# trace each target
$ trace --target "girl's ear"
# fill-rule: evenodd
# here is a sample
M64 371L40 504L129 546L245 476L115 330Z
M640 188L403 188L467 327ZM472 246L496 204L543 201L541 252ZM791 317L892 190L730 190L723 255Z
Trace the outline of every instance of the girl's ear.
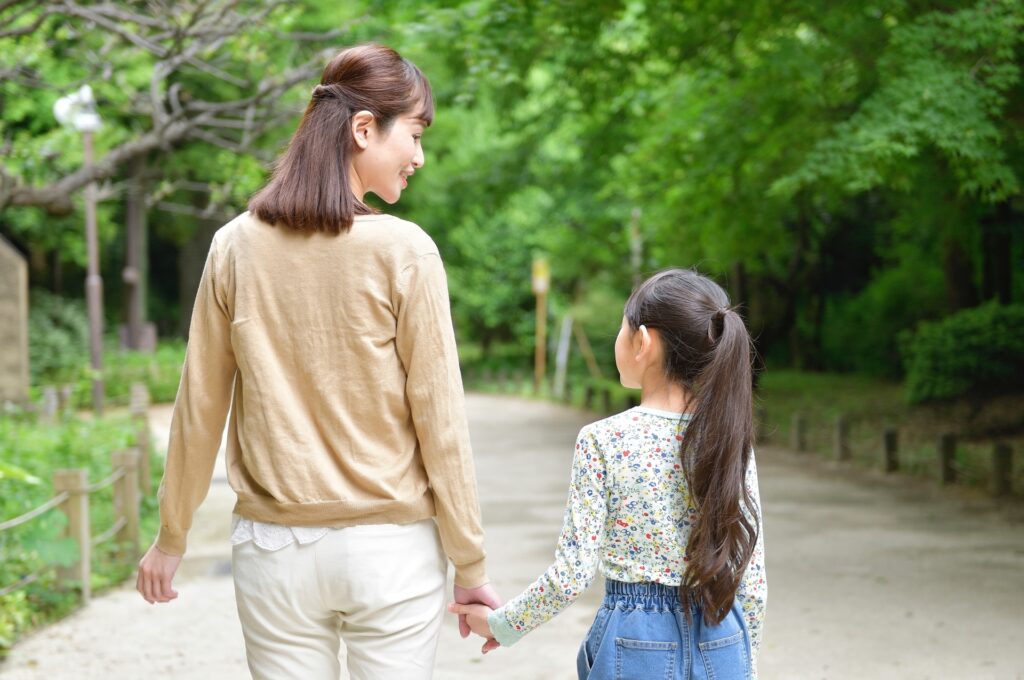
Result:
M639 347L636 348L636 357L638 358L652 347L653 342L651 334L645 325L641 325L634 337L639 339Z
M365 150L368 146L368 139L375 126L375 117L370 111L362 110L353 115L351 119L351 129L354 141L358 149Z

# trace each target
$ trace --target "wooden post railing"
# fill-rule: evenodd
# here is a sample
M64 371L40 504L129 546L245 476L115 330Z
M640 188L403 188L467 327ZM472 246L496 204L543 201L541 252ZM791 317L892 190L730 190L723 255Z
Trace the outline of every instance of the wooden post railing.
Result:
M1001 497L1010 495L1012 491L1012 450L1008 443L998 442L993 446L992 459L992 478L991 491L994 496Z
M91 599L91 578L90 573L91 551L87 471L83 469L61 469L54 472L53 481L55 492L68 492L69 498L60 506L68 521L66 534L78 544L80 550L77 562L58 568L58 581L79 581L83 603L88 604Z
M124 475L117 482L114 493L114 506L116 515L125 519L124 525L115 535L116 541L121 547L122 558L128 562L133 562L139 558L140 520L139 512L140 502L139 485L137 481L139 477L139 461L140 455L138 449L128 449L121 451L117 451L112 454L112 463L115 468L124 468Z
M834 448L836 459L841 462L845 462L851 460L851 452L848 440L849 430L849 423L845 416L841 414L836 417L835 423L834 442Z
M150 403L148 388L143 383L134 383L131 387L131 394L130 409L136 433L136 444L138 451L138 476L140 481L142 493L147 496L151 493L151 474L152 434L149 421L148 411Z
M898 452L898 430L895 428L887 428L884 432L883 436L884 456L884 468L887 473L895 472L899 469Z
M794 412L792 416L791 427L791 447L794 451L801 452L806 451L806 418L802 412Z
M955 482L957 477L957 473L955 465L956 441L956 437L951 433L944 433L939 439L938 448L939 452L940 474L940 479L943 484L951 484Z
M74 583L79 587L83 604L88 604L91 599L91 560L93 547L112 539L117 540L122 558L131 563L138 559L139 551L140 504L139 487L139 453L136 448L112 453L113 471L109 477L92 485L88 484L87 471L83 469L59 469L53 475L54 497L42 505L18 517L0 523L0 532L25 524L58 507L67 517L66 535L76 542L79 550L77 559L73 564L57 567L58 584ZM107 530L96 536L91 536L89 496L109 486L113 486L114 523ZM0 588L0 597L38 581L43 571L53 567L44 567Z

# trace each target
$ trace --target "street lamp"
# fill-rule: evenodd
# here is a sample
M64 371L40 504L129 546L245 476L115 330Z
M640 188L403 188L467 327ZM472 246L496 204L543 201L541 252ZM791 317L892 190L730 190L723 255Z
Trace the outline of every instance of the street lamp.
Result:
M92 378L92 398L94 410L97 416L103 415L104 387L102 375L102 326L103 318L102 281L99 271L99 260L96 211L97 191L95 182L90 182L85 189L86 233L88 261L86 287L90 336L90 347ZM96 110L92 89L89 85L83 85L78 91L57 100L53 107L54 115L61 124L72 127L82 134L84 147L84 167L89 168L94 163L93 133L101 128L102 122Z

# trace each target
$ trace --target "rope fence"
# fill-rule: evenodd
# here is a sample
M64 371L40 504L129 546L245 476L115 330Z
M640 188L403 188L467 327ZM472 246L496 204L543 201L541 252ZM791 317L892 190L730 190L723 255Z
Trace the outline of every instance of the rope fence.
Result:
M144 385L133 385L131 410L135 427L136 446L111 453L112 474L99 481L89 485L87 469L60 469L53 472L54 496L43 504L19 516L0 523L0 533L28 523L57 508L66 516L65 537L73 539L78 549L77 559L67 566L56 566L58 587L79 587L83 604L88 604L91 599L91 557L93 548L109 541L115 541L119 547L119 560L132 563L139 558L140 494L148 492L150 485L150 469L149 456L151 440L147 411L149 403L148 392ZM115 517L111 527L94 536L90 533L90 496L111 487ZM0 588L0 597L21 589L37 581L56 565L45 565ZM43 400L56 401L52 393Z

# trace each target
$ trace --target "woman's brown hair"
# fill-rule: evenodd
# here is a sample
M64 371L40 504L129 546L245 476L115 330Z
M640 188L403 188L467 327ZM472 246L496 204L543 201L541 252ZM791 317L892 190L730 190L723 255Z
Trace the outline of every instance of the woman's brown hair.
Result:
M714 626L728 614L758 538L758 511L745 485L745 474L750 461L753 438L752 405L752 344L742 318L730 306L727 294L717 283L691 270L671 269L656 274L641 284L632 294L625 307L625 320L635 332L641 325L658 330L664 346L664 369L667 377L688 389L695 399L694 413L684 433L680 454L689 489L698 510L696 523L692 527L686 548L688 563L680 588L681 602L698 604L705 619Z
M434 108L431 89L427 79L417 67L390 48L375 44L363 44L343 50L328 63L306 109L302 119L286 150L277 162L271 180L250 201L248 210L265 222L305 232L322 231L335 234L350 230L354 215L374 212L352 193L349 182L349 166L355 147L351 131L351 118L355 113L365 110L373 114L379 130L385 135L397 117L413 112L428 125L433 121Z

